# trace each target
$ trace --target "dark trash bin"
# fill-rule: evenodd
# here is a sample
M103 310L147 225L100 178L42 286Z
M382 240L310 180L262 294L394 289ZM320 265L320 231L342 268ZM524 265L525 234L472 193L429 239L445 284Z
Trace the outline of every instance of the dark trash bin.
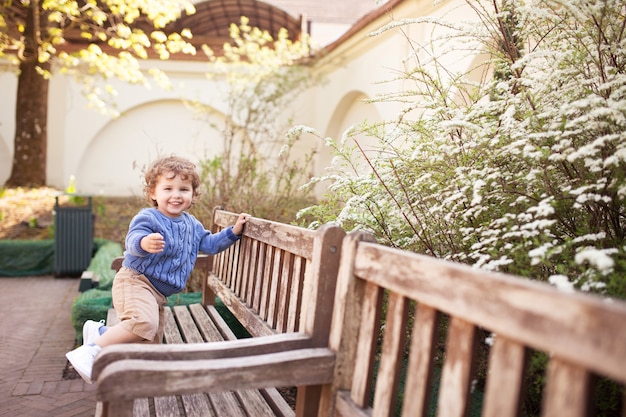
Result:
M54 276L59 277L79 277L88 266L92 259L94 227L92 208L92 197L64 194L56 197L54 212ZM61 196L63 201L59 202Z

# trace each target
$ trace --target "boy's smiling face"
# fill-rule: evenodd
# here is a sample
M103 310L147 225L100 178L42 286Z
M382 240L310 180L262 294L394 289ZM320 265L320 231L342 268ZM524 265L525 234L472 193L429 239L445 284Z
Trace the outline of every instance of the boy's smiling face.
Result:
M178 217L191 206L193 199L193 188L191 178L183 179L180 175L176 175L172 172L167 172L159 176L156 184L149 196L157 202L157 208L160 212L169 217Z

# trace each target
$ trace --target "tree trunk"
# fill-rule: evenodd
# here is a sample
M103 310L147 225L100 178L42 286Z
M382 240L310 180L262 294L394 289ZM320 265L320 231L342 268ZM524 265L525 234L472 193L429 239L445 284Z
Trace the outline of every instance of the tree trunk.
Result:
M47 128L48 80L39 73L37 67L49 70L49 63L38 63L39 31L39 6L38 1L31 1L24 34L25 38L25 48L19 53L21 61L16 104L16 118L14 144L14 151L11 174L5 185L10 186L37 187L46 185Z

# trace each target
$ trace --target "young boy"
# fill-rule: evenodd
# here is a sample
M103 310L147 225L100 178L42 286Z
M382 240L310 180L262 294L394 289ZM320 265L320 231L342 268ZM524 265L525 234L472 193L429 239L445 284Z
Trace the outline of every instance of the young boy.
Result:
M120 343L161 343L163 332L164 308L168 296L183 291L194 265L198 252L213 254L223 251L239 239L248 215L244 213L240 214L235 225L211 235L195 217L186 212L198 195L200 178L193 163L183 158L172 156L154 161L145 175L144 194L153 207L141 210L131 221L126 239L123 265L114 278L112 290L113 305L120 320L119 324L106 328L103 323L89 320L83 326L83 345L67 353L66 357L82 378L91 383L91 371L96 356L103 347Z

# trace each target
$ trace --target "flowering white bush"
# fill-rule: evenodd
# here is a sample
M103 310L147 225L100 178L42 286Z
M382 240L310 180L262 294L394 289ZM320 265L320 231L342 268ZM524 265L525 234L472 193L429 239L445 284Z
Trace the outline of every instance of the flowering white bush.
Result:
M397 119L374 125L366 124L348 132L339 140L325 139L336 153L331 174L315 180L331 180L329 199L300 213L323 221L336 220L347 227L373 230L381 243L493 270L509 272L564 285L564 279L576 287L626 298L626 181L626 39L624 2L617 0L537 0L493 2L466 0L476 13L475 23L437 22L457 31L426 43L411 39L415 57L404 70L404 86L413 86L380 98L408 103ZM473 42L476 55L489 52L491 60L483 63L493 76L481 83L471 83L467 74L449 74L435 57L429 62L419 61L425 48L442 56L451 53L467 53L467 45ZM356 134L378 138L379 147L374 152L361 149ZM432 24L432 20L396 22L378 32L410 24Z

